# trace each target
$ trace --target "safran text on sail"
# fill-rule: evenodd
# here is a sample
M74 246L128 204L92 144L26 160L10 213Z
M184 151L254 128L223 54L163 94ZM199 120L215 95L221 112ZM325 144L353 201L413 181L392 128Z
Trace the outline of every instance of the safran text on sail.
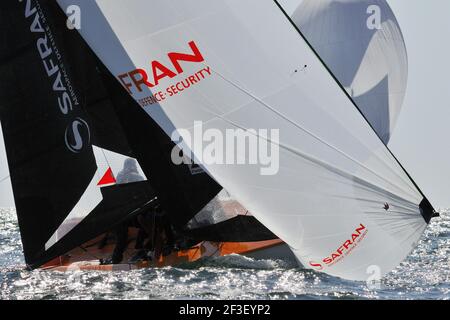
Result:
M142 68L139 68L117 76L119 80L129 94L142 93L146 89L150 89L158 87L161 81L167 78L172 79L184 74L184 70L182 66L181 62L198 63L203 65L197 71L186 76L181 80L171 84L162 90L159 90L151 95L137 100L142 107L161 102L171 97L181 93L202 81L213 74L210 67L204 64L205 60L198 46L193 40L188 43L191 53L185 53L173 52L166 54L171 64L166 66L162 61L154 60L150 63L151 73Z

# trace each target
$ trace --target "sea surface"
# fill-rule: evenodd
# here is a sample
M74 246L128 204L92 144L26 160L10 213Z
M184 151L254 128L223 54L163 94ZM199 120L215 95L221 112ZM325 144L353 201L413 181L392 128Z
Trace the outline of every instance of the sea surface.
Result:
M236 255L211 259L188 265L158 269L149 269L127 272L87 272L77 271L66 273L38 271L27 271L23 269L24 263L20 238L15 211L11 209L0 209L0 299L434 299L450 299L450 213L446 213L440 218L434 220L427 230L418 247L401 265L384 279L378 289L369 289L365 283L346 281L300 268L291 262L266 260L259 261Z

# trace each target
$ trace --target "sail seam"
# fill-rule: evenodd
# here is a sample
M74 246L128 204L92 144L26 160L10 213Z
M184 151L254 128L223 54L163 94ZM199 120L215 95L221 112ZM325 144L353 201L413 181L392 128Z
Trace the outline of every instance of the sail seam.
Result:
M268 109L280 117L319 141L342 155L360 166L373 174L382 180L395 187L395 185L384 177L378 174L357 160L351 157L344 152L328 143L322 139L293 121L288 118L265 102L243 88L242 88L230 80L226 78L221 74L213 69L211 69L213 73L217 74L221 78L252 98L260 103ZM216 114L217 117L234 125L246 131L248 131L247 129L240 126L225 118L218 114ZM296 154L304 154L296 150L294 150L290 147L278 144L285 149ZM406 183L408 187L412 187L403 179L402 180ZM265 139L269 142L273 143L275 142ZM326 165L335 168L329 164ZM398 176L393 170L394 174ZM319 161L317 158L315 161ZM257 136L261 138L258 134ZM414 190L411 188L412 192Z

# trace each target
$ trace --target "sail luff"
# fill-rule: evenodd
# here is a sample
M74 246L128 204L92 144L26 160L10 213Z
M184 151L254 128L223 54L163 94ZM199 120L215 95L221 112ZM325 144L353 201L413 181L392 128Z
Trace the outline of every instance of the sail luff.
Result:
M308 40L295 23L289 15L280 4L278 0L273 0L277 5L291 24L303 39L308 46L329 73L336 83L342 90L347 97L358 111L367 123L375 133L382 143L385 144L386 148L398 164L402 169L417 190L418 190L425 200L428 204L430 202L417 184L408 172L390 149L388 145L381 135L379 131L375 129L375 128L371 122L363 112L354 99L341 83L338 78L324 61L313 46ZM424 218L428 223L431 218L435 209L433 207L432 210L428 210L424 214Z

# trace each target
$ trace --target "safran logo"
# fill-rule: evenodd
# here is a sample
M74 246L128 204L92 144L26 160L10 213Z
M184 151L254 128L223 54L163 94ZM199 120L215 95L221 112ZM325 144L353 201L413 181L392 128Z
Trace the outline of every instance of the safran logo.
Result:
M152 61L147 69L139 68L117 76L117 78L130 95L142 93L152 89L151 94L143 98L137 99L138 103L143 107L159 103L171 97L181 94L185 91L197 85L204 80L212 75L212 71L210 67L204 64L205 59L196 42L191 40L188 44L189 48L184 52L171 52L166 55L171 64L166 64L157 60ZM194 72L184 76L182 79L175 80L165 88L159 89L159 87L164 81L176 78L185 73L184 66L194 63L202 65Z
M365 225L361 223L355 230L347 240L341 244L337 250L333 252L326 258L322 259L320 263L312 261L308 262L310 266L319 271L323 270L324 266L330 267L335 264L343 260L347 256L352 253L352 252L366 236L368 232L368 230Z
M312 261L310 261L309 264L310 266L319 271L323 270L323 268L322 264Z
M80 153L84 148L86 146L90 145L90 130L88 124L84 120L80 118L76 118L70 126L66 129L65 136L65 142L67 147L71 152L76 153Z
M55 37L42 9L39 2L36 1L26 0L24 10L24 17L30 21L30 30L36 39L36 50L42 62L43 69L47 77L50 88L55 97L55 107L60 116L59 120L67 124L67 128L65 132L65 143L68 149L74 153L80 153L90 142L90 131L87 122L77 116L75 108L80 104L76 94L67 69L64 64L62 51L57 48Z

